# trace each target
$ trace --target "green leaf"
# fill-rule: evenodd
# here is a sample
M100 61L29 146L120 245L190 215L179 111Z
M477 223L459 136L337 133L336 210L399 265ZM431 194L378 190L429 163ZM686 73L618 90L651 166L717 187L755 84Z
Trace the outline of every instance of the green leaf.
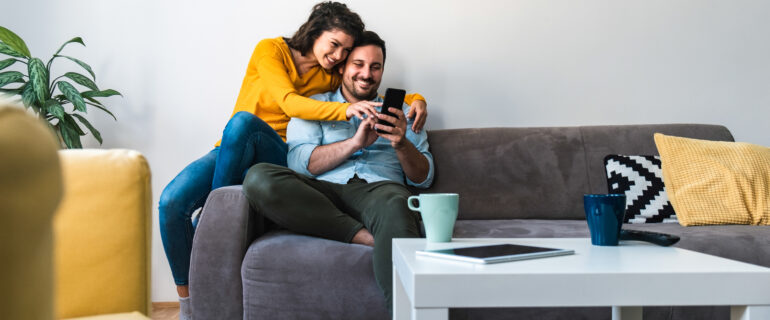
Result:
M49 113L58 119L63 120L65 117L65 111L62 105L57 101L53 99L47 100L44 109Z
M0 41L5 43L17 52L23 54L26 58L31 56L30 52L25 43L20 37L11 31L4 27L0 26Z
M75 58L67 56L61 55L56 55L53 57L63 57L68 59L76 63L82 67L89 72L89 73L95 81L95 75L90 66L87 64Z
M54 56L58 55L67 44L72 43L79 43L84 46L86 45L84 43L82 39L83 38L77 37L74 38L66 42L58 49L54 55Z
M83 98L91 102L92 103L97 104L103 106L103 104L99 101L95 99L90 97L86 97L84 96ZM82 97L82 92L81 95Z
M76 88L69 83L64 81L59 81L58 86L59 90L66 96L68 100L72 102L75 107L75 109L82 112L86 112L86 107L85 102Z
M88 104L100 109L112 116L115 121L117 121L117 120L114 114L112 113L103 106L99 104L89 103L91 102L86 102L86 104Z
M28 68L29 75L32 86L34 90L37 101L42 105L46 101L49 96L48 83L49 78L48 71L43 63L40 59L36 58L32 58L29 63Z
M111 89L106 89L108 90L96 91L86 91L81 94L83 95L81 96L90 98L95 97L108 97L116 95L118 95L122 96L122 94L115 90Z
M65 121L60 121L57 125L60 131L61 135L66 147L70 149L78 148L82 148L80 140L80 135L69 125Z
M22 101L25 107L36 107L35 100L35 95L33 87L30 82L27 82L22 90ZM36 112L39 108L35 108Z
M69 78L76 82L77 83L86 87L92 90L96 90L97 91L99 90L96 84L91 80L85 76L77 73L72 72L68 72L64 74L64 76Z
M4 69L18 61L19 60L17 60L13 58L8 58L10 59L7 59L0 61L0 70Z
M86 46L80 37L76 37L64 43L56 52L47 63L47 67L50 71L51 65L52 63L55 58L61 56L59 55L58 55L67 44L75 42L75 43L79 43L84 46Z
M0 53L15 57L23 58L27 58L21 53L20 53L12 48L8 45L2 42L0 42Z
M82 123L86 126L100 144L101 145L103 141L99 131L92 126L85 118L77 114L72 113L74 114L71 115L75 117Z
M66 126L67 125L71 127L78 135L82 136L86 134L80 127L76 122L74 118L70 115L72 114L66 114L65 112L64 117L64 121Z
M20 80L22 80L24 75L20 72L16 71L8 71L10 72L6 72L0 73L0 87L2 87L8 84L12 83L17 82Z
M21 95L23 89L22 88L24 87L19 87L21 88L11 89L4 89L0 88L0 93L3 93L11 95Z

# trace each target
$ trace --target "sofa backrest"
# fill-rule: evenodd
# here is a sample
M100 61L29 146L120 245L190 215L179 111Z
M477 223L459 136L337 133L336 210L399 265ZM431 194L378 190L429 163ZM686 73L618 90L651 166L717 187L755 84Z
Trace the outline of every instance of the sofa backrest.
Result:
M434 183L429 189L411 189L415 193L428 193L451 192L460 194L459 219L584 219L582 196L587 193L607 193L606 178L603 160L607 154L644 155L658 155L653 138L655 133L710 140L733 141L731 133L724 126L696 124L664 124L660 125L635 125L523 128L488 128L436 130L427 132L436 168Z

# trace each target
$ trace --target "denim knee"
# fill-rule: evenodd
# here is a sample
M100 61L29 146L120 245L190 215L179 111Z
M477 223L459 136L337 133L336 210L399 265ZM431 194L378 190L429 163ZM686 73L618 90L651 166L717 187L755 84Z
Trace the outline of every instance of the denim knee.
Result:
M254 114L244 111L240 111L235 114L228 122L225 128L224 132L223 137L234 137L239 136L245 134L251 134L254 132L252 130L254 122L257 118Z
M163 191L160 196L159 203L159 222L162 226L175 219L183 218L190 218L191 214L187 214L184 209L185 205L180 200L182 197L180 190L170 183Z
M159 210L162 216L164 212L173 211L173 209L178 208L178 200L177 202L178 197L175 193L176 190L171 183L165 187L160 196L159 203Z

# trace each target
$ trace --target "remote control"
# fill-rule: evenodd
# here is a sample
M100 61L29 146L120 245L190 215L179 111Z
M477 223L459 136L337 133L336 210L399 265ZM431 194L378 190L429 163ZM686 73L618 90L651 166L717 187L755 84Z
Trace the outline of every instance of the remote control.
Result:
M661 233L652 232L648 231L630 230L620 230L620 240L635 240L648 242L662 246L668 246L672 245L676 243L680 240L679 236Z

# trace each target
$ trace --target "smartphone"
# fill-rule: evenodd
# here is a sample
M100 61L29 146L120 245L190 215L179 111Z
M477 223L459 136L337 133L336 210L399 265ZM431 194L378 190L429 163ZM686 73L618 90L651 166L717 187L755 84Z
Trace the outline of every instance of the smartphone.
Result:
M389 108L396 108L402 111L402 106L404 102L406 91L401 89L387 88L383 104L381 108L381 113L384 114L395 117L397 117L396 115L389 111ZM379 119L378 124L389 126L395 126L392 123ZM378 129L377 132L380 133L387 134L388 132Z

